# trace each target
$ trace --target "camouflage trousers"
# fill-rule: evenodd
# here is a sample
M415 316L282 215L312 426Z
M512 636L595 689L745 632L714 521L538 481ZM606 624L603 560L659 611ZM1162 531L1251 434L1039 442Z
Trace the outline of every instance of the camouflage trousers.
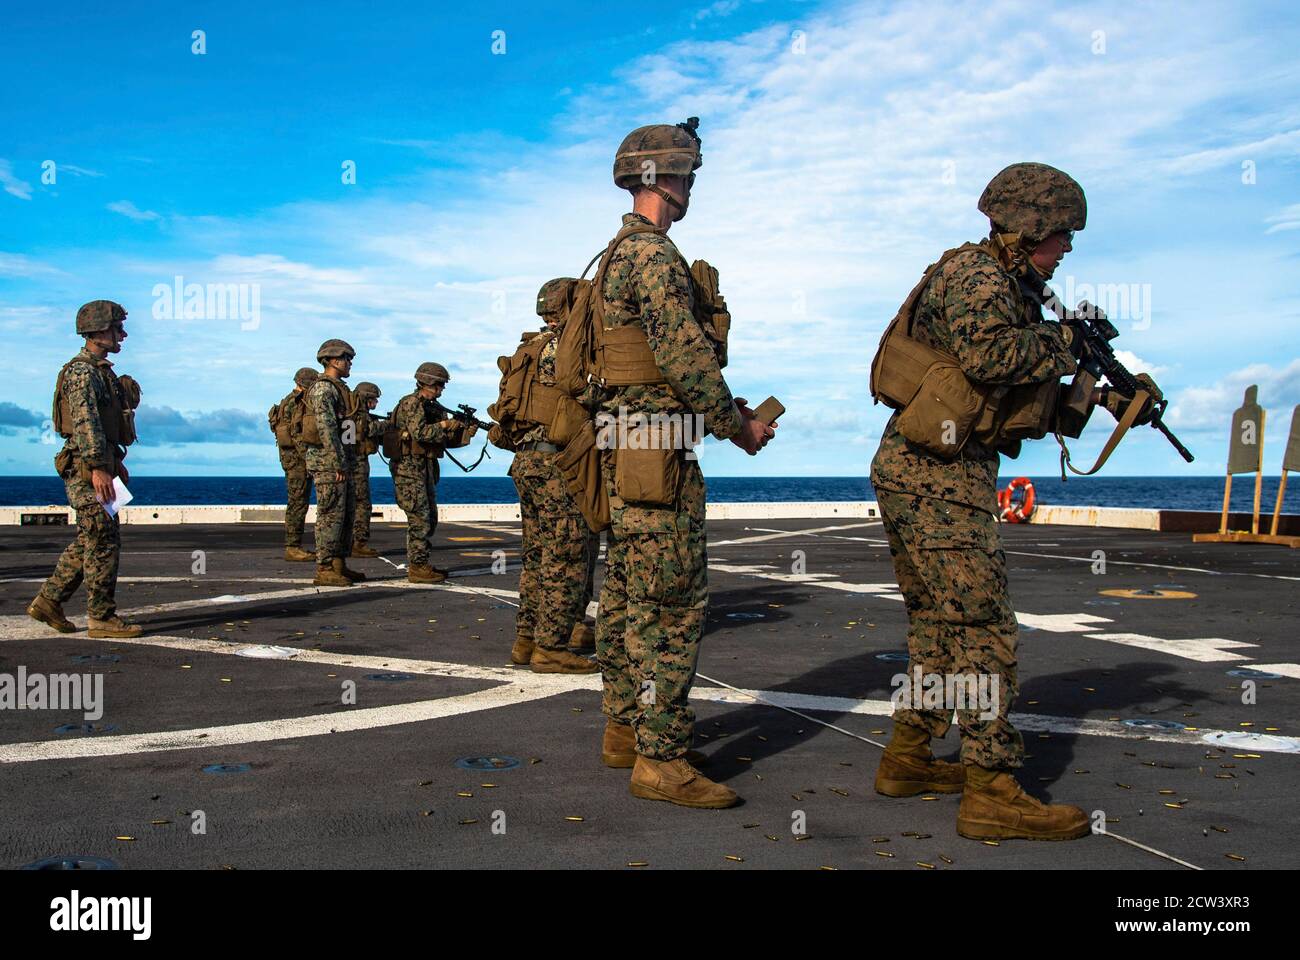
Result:
M285 474L287 490L287 503L285 517L285 547L301 547L313 480L307 469L303 456L297 450L280 448L279 452L281 465Z
M317 505L314 531L318 566L330 565L335 558L344 558L349 554L355 504L350 477L345 473L343 482L338 482L334 471L321 471L311 475L316 488Z
M355 511L352 535L352 543L363 545L368 543L371 535L371 524L372 502L370 487L370 457L360 452L351 474Z
M96 498L93 486L90 482L78 479L74 470L72 477L64 477L68 503L76 511L77 537L62 553L54 571L41 588L41 594L48 599L61 604L69 600L84 581L86 587L88 616L99 621L109 619L116 614L115 592L118 574L120 547L119 518L109 516Z
M407 566L430 565L432 541L437 525L436 485L439 477L439 468L436 458L404 457L391 463L395 495L398 504L407 516Z
M995 518L988 512L953 502L877 488L876 493L897 578L908 612L908 677L919 668L923 676L957 677L980 690L996 690L996 715L991 717L993 700L987 698L982 709L956 710L962 741L961 762L993 769L1013 769L1022 765L1023 740L1007 717L1018 692L1016 649L1018 625L1008 594L1006 565ZM944 736L951 724L955 703L946 703L943 709L895 709L894 722L926 729L934 738Z
M517 617L516 635L532 637L537 645L553 650L567 644L575 623L582 620L591 597L591 582L599 539L592 534L567 488L556 462L558 454L538 451L517 452L509 472L519 493L522 523L522 565L519 582L520 605Z
M613 720L634 725L638 753L657 760L673 760L685 754L693 740L694 711L688 703L705 626L708 599L704 480L697 462L683 460L676 504L664 507L625 504L614 492L614 451L602 452L602 473L611 497L612 523L607 543L607 563L597 622L597 654L603 677L603 712Z

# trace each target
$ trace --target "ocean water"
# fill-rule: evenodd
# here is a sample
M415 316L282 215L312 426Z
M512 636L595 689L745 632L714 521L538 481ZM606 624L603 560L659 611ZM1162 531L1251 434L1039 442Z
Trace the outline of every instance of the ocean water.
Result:
M1217 511L1222 507L1223 477L1104 477L1074 478L1063 484L1058 476L1033 478L1039 503ZM142 477L133 477L130 485L135 505L226 504L275 504L285 502L284 476L252 477ZM712 477L706 481L711 502L847 501L875 499L867 477ZM437 489L442 503L509 503L517 500L513 483L508 477L444 476ZM65 504L63 483L55 476L29 477L0 477L0 506ZM1250 511L1253 499L1254 477L1244 476L1233 480L1232 510ZM392 481L385 471L372 475L372 496L375 503L395 503ZM1275 503L1279 477L1264 477L1261 512L1271 514ZM1300 513L1300 476L1288 485L1284 512Z

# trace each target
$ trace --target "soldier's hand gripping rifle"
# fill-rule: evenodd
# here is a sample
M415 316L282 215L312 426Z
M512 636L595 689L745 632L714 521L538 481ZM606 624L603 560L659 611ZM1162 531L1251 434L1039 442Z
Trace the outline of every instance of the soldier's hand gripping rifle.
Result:
M1193 462L1194 457L1163 422L1162 418L1168 402L1148 374L1133 375L1116 356L1109 342L1119 337L1119 332L1101 309L1082 300L1073 311L1066 309L1057 297L1053 296L1047 302L1062 324L1070 327L1083 341L1080 372L1095 384L1104 378L1110 386L1103 388L1103 401L1109 390L1131 403L1140 391L1149 395L1151 407L1136 417L1134 425L1149 423L1166 437L1186 462ZM1068 452L1063 452L1063 464L1068 462ZM1106 402L1108 409L1115 411L1115 407ZM1106 458L1107 450L1098 465Z
M485 430L491 429L492 423L483 421L476 418L476 408L463 404L458 405L457 410L453 411L434 399L424 401L426 405L426 411L430 416L430 422L435 422L432 414L440 414L442 419L453 419L466 426L473 425Z

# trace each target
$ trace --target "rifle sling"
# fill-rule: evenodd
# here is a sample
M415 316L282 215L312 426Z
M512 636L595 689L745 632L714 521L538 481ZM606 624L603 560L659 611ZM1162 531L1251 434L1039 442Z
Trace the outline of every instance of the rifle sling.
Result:
M1068 449L1059 431L1054 434L1061 448L1061 459L1062 481L1066 480L1066 468L1078 476L1089 476L1099 471L1117 447L1122 438L1132 426L1138 415L1151 397L1145 390L1138 390L1129 404L1124 414L1112 432L1093 467L1085 472L1073 467Z

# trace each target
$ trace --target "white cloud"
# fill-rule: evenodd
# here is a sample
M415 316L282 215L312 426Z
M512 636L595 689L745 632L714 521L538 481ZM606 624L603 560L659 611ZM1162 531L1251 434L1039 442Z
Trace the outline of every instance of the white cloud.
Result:
M1266 219L1272 225L1264 232L1267 234L1300 229L1300 203L1287 206L1277 213Z
M10 160L0 159L0 184L5 192L20 199L27 200L31 199L32 188L30 184L14 176Z
M1290 422L1291 411L1300 401L1300 356L1279 367L1264 363L1254 364L1232 372L1214 384L1188 387L1181 391L1173 401L1165 418L1171 427L1227 431L1233 412L1242 404L1246 388L1252 385L1259 385L1258 402L1276 418L1280 418L1280 424L1273 429L1286 431Z
M0 251L0 276L29 277L57 274L61 272L55 268L20 254L13 254Z
M137 221L157 221L162 219L161 215L153 211L139 209L131 200L122 200L107 204L107 209Z
M100 172L86 168L71 164L60 164L57 169L60 173L65 172L71 173L77 176L82 176L94 178L101 178L105 175Z

